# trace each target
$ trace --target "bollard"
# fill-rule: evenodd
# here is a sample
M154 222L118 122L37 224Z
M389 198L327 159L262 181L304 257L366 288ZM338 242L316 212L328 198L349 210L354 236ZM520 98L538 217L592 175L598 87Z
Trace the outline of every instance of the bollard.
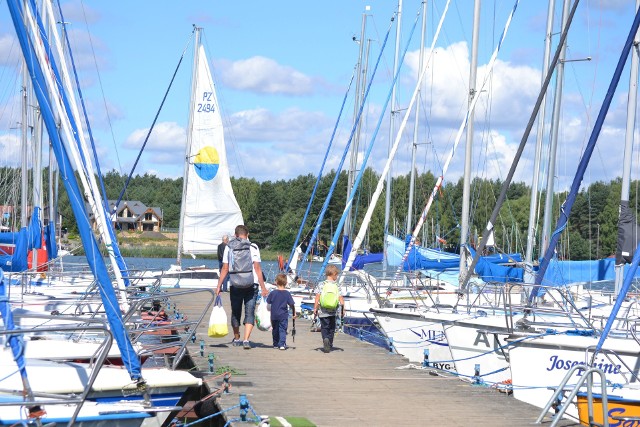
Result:
M429 357L429 349L424 348L424 356L422 364L422 367L426 367L425 368L430 366Z
M214 355L213 353L209 353L208 357L209 371L209 372L213 372L214 370Z
M231 392L229 391L230 385L230 375L227 373L226 373L223 378L223 394L228 394Z
M393 342L393 338L391 337L388 338L389 353L393 354L394 353L395 353Z
M204 351L205 343L204 339L201 339L200 342L200 356L203 357L204 357Z
M242 393L241 395L240 393L240 418L242 422L243 422L247 421L247 417L249 405L249 403L246 397L246 394Z
M478 385L481 383L480 372L480 364L475 364L474 367L474 372L473 383L474 385Z

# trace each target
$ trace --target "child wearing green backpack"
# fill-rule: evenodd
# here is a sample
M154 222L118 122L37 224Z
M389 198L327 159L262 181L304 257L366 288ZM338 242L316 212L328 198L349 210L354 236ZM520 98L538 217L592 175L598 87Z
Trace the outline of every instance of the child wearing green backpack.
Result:
M341 307L341 317L344 318L345 313L344 300L337 282L339 271L335 265L328 265L325 270L326 280L320 284L320 288L316 294L314 306L314 316L319 318L321 326L321 333L323 341L322 352L329 353L333 347L333 342L336 326L336 319L338 311Z

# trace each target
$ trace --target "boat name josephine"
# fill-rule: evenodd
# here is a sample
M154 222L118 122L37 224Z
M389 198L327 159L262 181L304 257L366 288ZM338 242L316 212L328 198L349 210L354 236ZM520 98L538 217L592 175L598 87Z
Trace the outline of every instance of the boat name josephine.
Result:
M606 374L619 374L621 369L621 365L614 365L610 363L604 363L605 361L603 358L599 363L595 363L591 365L587 365L585 362L574 360L565 360L561 359L558 355L552 355L549 359L551 363L549 367L546 368L547 371L560 370L568 370L575 366L579 364L592 367L597 368L601 370ZM576 372L578 376L582 376L582 372L580 370Z

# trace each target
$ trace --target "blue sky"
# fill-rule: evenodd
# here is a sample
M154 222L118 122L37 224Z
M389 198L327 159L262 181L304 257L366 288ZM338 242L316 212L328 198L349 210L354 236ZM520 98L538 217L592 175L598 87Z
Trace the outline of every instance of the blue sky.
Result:
M239 1L104 1L61 1L100 154L102 172L113 169L128 174L155 116L183 50L186 55L135 173L175 178L182 175L192 50L191 37L193 23L204 28L204 43L211 62L224 115L229 166L232 175L271 181L318 173L350 79L357 61L363 12L368 5L366 40L370 40L370 65L376 60L398 3L394 1L330 0L322 2L292 1L259 2ZM491 77L483 90L476 114L473 175L495 180L505 176L538 94L548 2L523 0L517 9ZM566 63L557 170L559 188L567 187L573 176L577 159L587 139L634 15L633 0L581 1L570 36L567 59L576 60L591 57L591 61L574 61ZM448 155L466 109L473 6L473 0L452 1L430 67L421 99L417 169L439 174L443 159ZM0 0L0 145L9 164L17 154L18 94L17 45L5 2ZM628 72L627 67L587 175L587 180L609 180L621 174ZM361 147L370 143L391 84L395 38L393 26L371 89L362 130ZM478 85L515 1L483 1L478 60ZM416 85L421 23L419 19L401 71L397 94L398 124ZM329 168L337 166L351 131L354 107L350 93L329 158ZM380 172L385 164L390 135L388 118L381 120L369 165ZM407 42L421 4L418 0L403 0L401 52ZM408 174L413 123L411 119L392 169L394 174ZM430 45L446 0L428 1L426 47ZM535 137L531 137L515 179L530 181ZM454 181L462 174L464 146L460 145L445 179ZM558 32L562 1L557 1L554 32Z

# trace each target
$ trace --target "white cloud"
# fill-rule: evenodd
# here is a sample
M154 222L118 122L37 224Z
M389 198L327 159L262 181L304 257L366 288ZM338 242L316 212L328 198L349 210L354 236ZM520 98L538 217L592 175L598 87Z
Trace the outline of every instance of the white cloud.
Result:
M217 63L222 83L231 88L265 94L278 94L294 96L305 96L313 93L316 83L314 79L300 72L289 66L278 64L275 60L261 56L255 56L244 60L234 61L222 60Z
M292 141L300 144L309 132L316 132L328 125L329 120L325 117L323 113L303 111L298 108L291 108L278 113L262 108L247 110L235 113L230 118L231 125L226 131L228 135L239 141L247 141L251 142L268 141L278 142L285 141Z
M20 46L16 37L11 34L2 34L0 37L0 65L15 66L16 67L22 56Z
M477 103L475 113L475 122L489 120L495 125L515 126L528 118L540 87L540 71L527 66L516 65L497 59L491 74L487 80L488 64L479 64L477 72L476 89L480 98ZM467 112L469 85L469 50L466 42L456 42L445 48L436 48L423 82L424 86L422 90L429 109L430 121L443 120L448 124L459 123ZM418 75L419 56L417 52L412 52L407 60L413 79L412 83L405 80L406 84L414 86ZM425 54L425 62L429 55Z
M17 135L11 134L0 134L0 152L2 152L3 164L2 166L16 167L20 165L21 151L21 144L19 139Z
M186 130L174 122L161 122L156 124L144 149L156 154L167 153L174 153L178 150L184 151L186 144ZM124 148L131 149L140 149L142 146L149 132L149 128L135 130L128 136L123 145Z
M291 106L280 111L261 107L230 113L225 131L231 173L235 176L249 176L260 180L290 179L302 174L317 174L329 143L335 120L322 112L305 110L302 106ZM505 179L529 118L540 87L540 69L497 59L488 83L481 92L475 115L474 175L490 179ZM464 41L437 50L426 80L423 95L417 165L420 173L431 171L437 175L441 172L442 164L450 152L456 135L466 112L468 100L469 49ZM282 67L272 60L257 57L249 60L228 63L224 70L227 85L242 89L274 94L312 94L311 79L288 67ZM592 123L587 123L588 106L573 92L564 93L565 106L563 110L557 165L558 189L565 188L573 177L576 165L591 131ZM159 123L148 144L146 162L165 175L181 175L181 165L176 166L177 152L184 150L185 130L176 123ZM394 175L405 175L410 171L413 118L411 114L391 170ZM382 121L368 164L380 173L387 159L390 120L385 116ZM360 146L360 158L378 122L383 98L373 92L366 109ZM351 111L348 106L325 169L325 173L338 166L351 130ZM411 52L406 62L411 74L402 78L403 94L399 102L397 127L402 119L417 76L418 52ZM514 179L531 186L536 126L534 126ZM603 132L599 146L620 138L625 99L620 95L612 112L610 127ZM462 138L445 177L446 181L455 181L463 174L465 133ZM616 162L621 163L621 153L603 157L597 170L608 171L611 179L620 173L610 173ZM124 147L137 150L146 136L146 129L139 129L129 136ZM480 64L478 70L478 90L487 72L487 64ZM349 167L346 159L343 169Z

